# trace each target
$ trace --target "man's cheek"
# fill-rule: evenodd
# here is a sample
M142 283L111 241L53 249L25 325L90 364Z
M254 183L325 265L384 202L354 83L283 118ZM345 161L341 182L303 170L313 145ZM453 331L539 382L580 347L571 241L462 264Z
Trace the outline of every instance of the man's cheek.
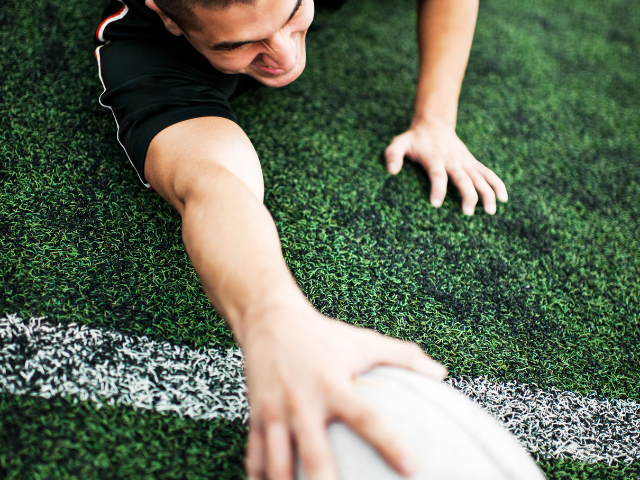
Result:
M207 57L212 66L221 72L230 74L239 73L248 67L255 58L253 55L239 55L231 58L227 58Z

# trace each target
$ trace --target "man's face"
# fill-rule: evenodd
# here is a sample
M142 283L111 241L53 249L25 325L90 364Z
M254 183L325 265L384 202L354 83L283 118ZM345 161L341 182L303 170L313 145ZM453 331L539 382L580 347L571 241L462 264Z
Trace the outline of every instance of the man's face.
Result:
M193 11L201 23L202 29L183 32L192 45L218 70L225 73L243 73L251 76L267 86L278 87L292 83L302 72L306 64L305 36L314 16L314 7L313 0L255 0L253 4L235 3L224 9L195 7Z

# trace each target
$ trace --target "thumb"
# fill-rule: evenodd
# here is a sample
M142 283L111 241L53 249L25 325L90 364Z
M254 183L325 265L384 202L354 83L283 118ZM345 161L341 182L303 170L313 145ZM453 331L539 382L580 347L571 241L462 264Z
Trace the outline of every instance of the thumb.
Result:
M403 160L406 153L409 149L409 143L407 138L405 135L401 135L394 138L390 145L385 150L386 163L388 172L395 175L395 174L399 173L403 165Z

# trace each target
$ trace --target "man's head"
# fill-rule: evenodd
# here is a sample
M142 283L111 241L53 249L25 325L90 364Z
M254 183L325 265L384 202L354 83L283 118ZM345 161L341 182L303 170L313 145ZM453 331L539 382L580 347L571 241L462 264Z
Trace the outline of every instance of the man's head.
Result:
M246 73L267 86L279 87L292 82L302 73L306 63L305 37L314 15L313 0L146 0L146 5L158 13L168 30L175 35L184 35L195 48L217 69L225 73Z

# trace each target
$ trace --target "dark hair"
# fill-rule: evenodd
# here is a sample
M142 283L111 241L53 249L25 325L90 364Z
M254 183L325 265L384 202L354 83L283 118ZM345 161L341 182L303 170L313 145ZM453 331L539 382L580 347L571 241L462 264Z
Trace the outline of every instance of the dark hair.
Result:
M155 0L156 5L184 31L191 30L199 30L201 27L200 23L193 11L192 7L196 5L202 7L223 9L233 4L238 3L251 4L255 0Z

